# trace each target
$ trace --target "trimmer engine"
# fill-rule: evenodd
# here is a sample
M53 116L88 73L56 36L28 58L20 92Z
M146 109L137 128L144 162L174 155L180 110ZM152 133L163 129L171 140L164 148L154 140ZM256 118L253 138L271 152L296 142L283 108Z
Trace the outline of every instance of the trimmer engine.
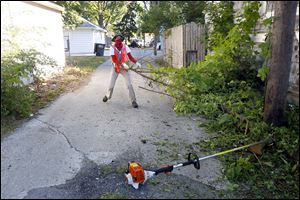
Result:
M135 161L130 161L132 162L128 163L128 169L125 175L126 179L126 182L130 185L132 185L137 190L140 183L144 183L147 179L155 175L155 172L149 171L144 170L141 164Z

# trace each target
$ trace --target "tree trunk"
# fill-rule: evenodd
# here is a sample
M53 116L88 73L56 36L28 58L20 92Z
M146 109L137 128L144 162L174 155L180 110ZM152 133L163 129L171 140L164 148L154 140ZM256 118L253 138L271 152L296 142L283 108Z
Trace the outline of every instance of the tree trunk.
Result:
M103 14L99 14L98 17L98 23L99 27L104 28L104 18Z
M270 68L270 73L268 79L265 99L264 112L264 121L270 124L275 124L273 125L279 126L283 124L283 115L285 110L286 104L287 93L289 84L289 80L291 60L294 34L295 22L296 17L297 1L276 1L275 4L274 22L273 26L272 41L272 52Z
M157 40L159 33L158 31L158 33L154 33L154 42L153 43L154 47L153 45L154 50L154 54L156 57L157 53ZM159 6L159 1L150 1L150 7Z

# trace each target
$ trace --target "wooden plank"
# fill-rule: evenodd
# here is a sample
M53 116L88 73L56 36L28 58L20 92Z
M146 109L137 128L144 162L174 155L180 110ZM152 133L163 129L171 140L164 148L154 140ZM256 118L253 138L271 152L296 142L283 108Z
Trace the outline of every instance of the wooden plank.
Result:
M193 47L194 44L192 43L194 43L193 38L194 37L193 34L193 26L191 22L190 25L191 29L190 34L190 39L191 43L190 50L191 50L195 49Z
M193 38L194 42L193 40L194 44L194 50L197 51L196 58L198 59L199 58L198 53L199 49L198 48L198 39L197 41L198 36L198 32L197 28L198 30L198 25L194 23L193 22L194 33Z
M187 54L187 62L186 60L188 66L189 64L190 66L191 62L193 62L197 60L197 50L191 51L192 50L186 52Z
M181 25L180 27L179 36L180 34L179 47L179 52L178 50L180 57L180 66L183 66L184 65L184 61L183 46L183 25Z
M185 46L185 50L184 48L185 52L188 48L188 43L187 40L188 34L187 30L188 32L187 28L188 29L186 24L184 25L182 26L184 26L184 30L183 30L185 33L185 37L183 39Z
M201 35L201 28L199 24L197 27L197 42L198 56L198 60L202 60L201 53L202 55L201 43L201 39L200 41Z
M202 60L204 60L205 56L205 43L204 38L205 40L204 36L205 38L205 30L204 26L201 26L201 29L202 41L201 45L202 49Z
M188 24L189 28L189 33L188 31L189 39L188 37L189 41L188 39L189 43L189 47L188 50L192 50L192 27L190 23Z
M203 37L202 32L202 28L200 24L197 28L198 32L198 44L199 54L198 52L199 56L200 57L198 57L200 61L203 60L202 53L203 52L202 47L202 35Z
M182 26L182 45L183 49L182 47L183 52L182 53L183 57L182 58L182 62L185 67L186 64L186 59L185 61L186 55L186 39L185 41L186 35L186 26Z
M181 25L170 29L171 34L165 39L166 44L165 45L166 49L165 50L165 56L166 60L175 67L180 66L184 66L188 63L187 58L188 56L192 59L195 59L195 55L191 55L187 55L187 51L194 51L194 54L197 50L196 57L197 60L203 60L205 53L205 49L202 41L200 40L204 33L204 27L195 23L188 23L190 24Z
M190 35L191 40L190 38L191 43L191 47L190 50L194 50L194 42L193 38L194 38L193 32L194 32L193 24L191 22L190 25L191 28Z
M186 36L187 44L187 49L185 50L190 50L190 28L189 24L185 25L187 26L186 33L187 31L187 38Z

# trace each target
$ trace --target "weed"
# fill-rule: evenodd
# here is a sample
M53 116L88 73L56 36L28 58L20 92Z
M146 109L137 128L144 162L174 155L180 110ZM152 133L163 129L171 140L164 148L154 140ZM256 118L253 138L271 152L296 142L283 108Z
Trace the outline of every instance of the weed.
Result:
M149 179L147 182L152 185L156 185L160 184L160 181L157 179Z
M115 193L107 193L102 195L97 199L128 199L128 196L123 194Z

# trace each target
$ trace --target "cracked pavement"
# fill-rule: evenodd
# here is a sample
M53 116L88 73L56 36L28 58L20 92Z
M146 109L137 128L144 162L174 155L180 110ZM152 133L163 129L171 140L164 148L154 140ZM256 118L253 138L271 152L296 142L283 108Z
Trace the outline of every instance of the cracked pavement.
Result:
M174 186L175 191L170 193L170 189L160 192L156 192L161 185L145 184L143 188L135 191L124 186L124 176L121 172L115 171L106 176L102 174L103 167L114 163L120 167L126 167L128 161L136 160L146 166L156 168L164 164L174 164L186 160L187 147L198 141L210 138L197 125L197 120L184 116L177 116L172 110L172 98L157 94L138 88L138 86L146 87L146 80L133 72L130 72L133 86L137 97L138 109L132 108L123 76L118 77L112 98L109 102L103 103L102 99L106 92L109 82L111 66L110 59L97 68L88 84L73 92L64 94L6 137L1 141L1 198L97 198L103 194L117 191L130 196L140 198L151 197L155 198L182 197L184 187L180 185ZM201 164L201 169L197 170L189 166L174 171L174 175L169 178L165 175L159 178L161 184L182 181L194 188L195 197L218 198L215 189L223 189L227 187L227 181L220 181L222 174L222 167L218 159L209 159ZM133 55L138 58L151 54L152 50L133 50ZM196 149L200 157L206 155L200 149ZM149 60L153 60L153 56L145 56ZM170 156L175 155L178 161ZM163 140L165 146L160 146ZM98 182L93 179L98 176Z

